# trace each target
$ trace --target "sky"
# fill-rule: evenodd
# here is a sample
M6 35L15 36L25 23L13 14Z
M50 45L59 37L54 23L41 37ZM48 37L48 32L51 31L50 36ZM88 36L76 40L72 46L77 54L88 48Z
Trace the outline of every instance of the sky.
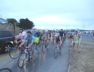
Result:
M5 18L3 19L10 18L14 18L18 20L21 18L28 18L32 21L34 22L35 26L35 27L45 29L62 29L60 28L67 29L94 29L94 8L92 7L94 7L93 3L94 5L94 0L0 0L0 18Z

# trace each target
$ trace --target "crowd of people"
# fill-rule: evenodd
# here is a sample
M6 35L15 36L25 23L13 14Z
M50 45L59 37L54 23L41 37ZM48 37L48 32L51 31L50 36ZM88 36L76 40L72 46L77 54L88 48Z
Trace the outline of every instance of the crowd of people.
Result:
M16 40L20 40L21 41L21 45L20 46L24 44L26 41L27 43L28 38L30 40L32 44L35 43L39 44L40 43L43 41L47 42L52 41L54 42L52 43L59 42L60 40L60 44L62 44L62 40L65 34L63 30L59 31L49 31L51 30L45 31L46 30L41 31L33 30L35 31L27 30L26 31L22 31L19 33L20 34L16 36Z
M75 31L74 34L70 34L70 38L71 46L75 47L73 48L78 48L80 43L80 33L77 31Z
M27 30L23 31L21 30L19 34L14 38L16 38L15 42L17 43L19 40L20 44L19 47L23 47L21 46L25 45L27 49L28 48L32 48L33 43L34 44L39 45L45 44L45 47L46 49L51 41L54 46L59 45L60 48L62 48L63 43L67 36L70 36L67 38L69 38L71 42L71 46L72 44L74 48L78 48L80 39L80 35L78 31L74 31L74 34L67 32L69 31L65 31L62 29L60 30L47 30L49 31L43 30Z
M59 51L59 55L62 55L63 45L65 40L68 39L73 47L76 48L78 48L79 47L80 35L78 31L74 31L74 32L73 34L68 31L66 31L62 29L60 30L26 30L22 31L22 29L19 34L15 36L15 45L18 45L18 48L20 48L20 50L28 49L26 50L31 49L31 52L33 52L32 57L33 60L35 57L34 52L35 54L35 51L39 52L37 53L38 57L39 55L42 57L39 57L43 60L46 54L47 55L49 53L49 49L52 48L51 50L53 50L53 54L54 53L57 53L55 52L54 52L56 48L57 49L58 47ZM26 63L29 59L26 58ZM54 55L55 59L56 57L55 55L57 54L54 54ZM29 52L26 54L29 54L30 50ZM50 47L48 46L53 45Z

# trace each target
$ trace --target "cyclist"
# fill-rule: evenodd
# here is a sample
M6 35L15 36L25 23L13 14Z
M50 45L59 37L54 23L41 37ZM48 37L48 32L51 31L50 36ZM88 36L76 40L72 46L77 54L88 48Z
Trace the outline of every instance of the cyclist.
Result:
M54 48L54 51L58 50L58 51L61 56L61 49L60 45L59 32L58 31L54 31L53 36L53 42L54 46L53 44Z
M51 35L49 30L46 34L46 38L45 36L46 40L46 48L48 48L50 42L51 36Z
M48 32L45 32L44 36L45 40L45 48L48 48L48 41L49 43L48 36Z
M19 46L21 49L23 53L23 48L25 53L26 53L25 57L26 56L23 62L24 62L25 66L24 64L24 70L27 70L26 69L26 64L32 60L32 62L34 62L35 58L35 55L33 47L32 47L34 42L35 36L30 32L32 31L27 31L20 45ZM35 67L34 68L35 64L33 63L33 71ZM25 72L26 72L27 71L25 71Z
M32 44L33 46L34 38L36 38L32 35L31 31L27 31L27 32L22 40L21 44L19 45L20 49L22 46L26 46L26 48L31 48ZM26 45L27 43L27 47Z
M25 32L22 30L21 29L19 34L15 36L15 45L18 46L19 46L22 41L23 41L25 36L26 36L26 32Z
M40 40L40 33L38 32L36 32L34 38L35 36L34 40L34 43L33 44L35 48L33 49L39 53Z
M56 45L58 45L60 40L59 39L59 33L57 32L55 32L55 41Z
M44 61L44 60L46 56L46 40L47 36L46 38L46 32L43 32L41 36L41 58L42 60L40 61Z
M64 33L62 28L59 32L59 36L60 44L60 49L63 43L63 35Z

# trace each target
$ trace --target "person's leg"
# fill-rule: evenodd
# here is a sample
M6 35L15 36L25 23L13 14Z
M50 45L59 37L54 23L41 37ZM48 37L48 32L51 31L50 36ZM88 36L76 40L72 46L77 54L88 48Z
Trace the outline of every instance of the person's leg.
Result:
M78 48L79 47L79 43L75 43L75 48Z
M77 44L77 49L79 46L79 44Z
M60 35L59 37L59 44L61 47L62 43L62 39Z
M72 39L70 37L70 46L72 46Z
M80 44L78 39L77 48L79 48L79 44Z
M73 47L76 48L76 44L75 41Z

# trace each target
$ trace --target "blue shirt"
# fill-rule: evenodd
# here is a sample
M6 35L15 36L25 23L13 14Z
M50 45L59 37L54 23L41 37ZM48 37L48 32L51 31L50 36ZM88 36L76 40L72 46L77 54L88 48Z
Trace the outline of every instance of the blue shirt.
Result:
M25 42L27 45L31 43L32 43L32 40L33 42L35 37L32 35L30 36L26 36L25 38Z

